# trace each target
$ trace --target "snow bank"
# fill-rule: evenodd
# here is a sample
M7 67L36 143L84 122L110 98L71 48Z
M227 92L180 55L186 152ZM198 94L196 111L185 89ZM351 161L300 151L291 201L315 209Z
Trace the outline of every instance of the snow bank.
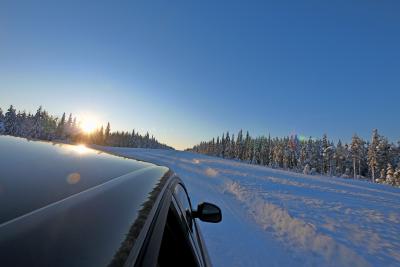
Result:
M290 216L288 211L278 206L264 201L263 198L251 191L247 190L236 182L228 182L225 186L226 191L232 193L237 199L245 204L255 221L267 231L270 227L276 233L278 238L283 242L302 250L306 253L312 252L324 258L324 263L333 266L370 266L366 261L351 250L344 246L335 242L332 238L323 234L317 232L315 226L300 219Z

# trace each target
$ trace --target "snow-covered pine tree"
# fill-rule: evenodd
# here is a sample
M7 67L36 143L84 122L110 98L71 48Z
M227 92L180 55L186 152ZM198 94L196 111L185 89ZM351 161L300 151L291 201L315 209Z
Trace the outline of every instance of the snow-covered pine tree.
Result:
M359 170L358 171L360 176L365 178L366 177L368 176L368 169L367 158L369 142L364 141L366 140L361 139L361 144L360 157L358 160L358 166Z
M363 148L363 144L364 142L356 135L358 134L354 134L352 138L352 141L350 145L350 153L352 158L353 166L353 178L357 178L357 172L358 170L358 175L362 175L360 173L361 169L361 165L360 167L361 161ZM358 169L357 166L356 166L358 163Z
M216 145L215 154L216 156L220 156L221 152L221 144L219 136L217 136Z
M368 164L371 174L373 183L374 181L375 183L375 176L378 169L378 150L379 140L380 138L377 129L374 129L372 134L371 141L368 148Z
M380 173L380 177L376 179L376 182L379 183L386 183L386 169L384 168L382 169L381 169Z
M257 139L253 139L253 154L251 163L254 164L260 164L261 162L261 156L262 142L262 138L255 138Z
M265 161L264 165L270 166L271 162L272 152L272 142L270 134L269 133L268 138L266 141L266 145L267 149L265 155Z
M224 158L228 158L229 160L231 153L231 144L229 130L226 134L225 141L225 145Z
M284 141L277 138L275 140L276 143L274 147L273 158L274 163L274 167L276 167L283 168L284 156Z
M236 139L235 154L235 158L238 159L242 160L243 158L243 136L242 129L238 132L237 141Z
M345 170L344 150L341 140L339 140L336 146L335 154L336 168L336 175L340 177L344 172Z
M236 158L235 151L236 153L236 147L235 147L236 145L235 140L235 136L233 133L232 135L230 147L230 153L229 158L233 159ZM214 139L213 140L214 142ZM212 143L211 144L212 146Z
M316 140L312 142L311 161L311 167L314 168L315 168L316 172L322 173L323 171L322 162L323 164L323 155L322 144L321 140Z
M260 147L260 165L268 165L269 149L268 139L263 136L262 138L261 136Z
M386 183L390 184L391 185L395 185L394 172L394 170L391 164L389 163L388 163L386 171Z
M110 123L108 122L105 130L104 137L104 141L105 145L108 145L110 140L109 141L110 135L110 130L111 132Z
M65 129L66 117L65 112L64 112L59 122L58 123L56 132L56 136L61 139L64 139L65 137Z
M290 163L290 139L286 137L283 140L283 168L286 169L291 168Z
M217 156L218 155L219 143L219 139L217 138L218 139L213 138L213 145L212 154L213 156Z
M249 133L247 130L246 135L244 142L244 153L243 160L247 162L250 162L252 157L252 152L253 154L251 143L251 138Z
M287 145L288 151L288 167L291 169L297 169L298 165L300 150L299 142L297 136L298 135L293 135L288 138L288 147Z
M18 111L18 112L16 116L16 133L15 131L14 135L19 136L23 136L23 134L22 127L24 118L23 117L23 113L22 115L21 111Z
M330 177L331 176L334 174L334 167L335 169L334 159L335 149L332 143L328 147L323 150L323 158L325 159L325 163L327 167L327 173Z
M4 115L2 110L0 107L0 135L5 133L4 117Z
M353 166L353 162L351 154L351 150L350 145L346 143L344 146L345 150L344 149L345 161L345 166L349 171L348 175L350 175L349 178L353 177L352 166Z
M51 115L45 110L43 111L42 124L43 135L41 138L45 140L52 140L55 138L56 134L57 122L57 118Z
M17 119L16 110L13 106L11 104L5 115L4 123L5 129L5 134L11 135L15 135L17 131Z
M387 168L387 164L390 163L390 145L388 141L385 137L381 136L380 137L377 149L377 163L378 169L385 169Z
M397 144L395 151L394 161L394 165L400 167L400 141L398 141Z
M307 160L308 160L307 153L307 142L304 142L304 141L300 143L300 147L299 162L300 167L303 168L303 173L304 171L305 167L308 163ZM310 169L310 166L308 165L308 169Z
M312 166L312 159L313 145L313 141L311 137L309 137L309 138L305 144L305 155L304 164L306 165L308 164L311 170Z
M399 164L396 169L394 173L394 177L395 185L399 187L400 185L400 164Z
M71 139L74 135L73 122L72 113L70 113L66 122L64 125L64 133L67 139Z
M136 134L134 129L133 129L130 136L129 147L136 147ZM104 144L105 142L105 138L104 129L103 132L103 138L102 143ZM103 129L103 126L102 127Z
M328 139L327 134L323 134L323 136L321 146L322 163L321 168L322 168L321 173L326 174L328 171L328 164L329 158L328 160L329 153L325 153L329 146L329 142Z
M221 143L221 149L220 154L222 158L225 158L226 142L225 139L225 133L222 134Z
M28 122L28 114L27 116L25 109L21 114L19 111L19 123L18 121L19 127L19 134L20 136L29 138L29 135L30 125ZM18 118L18 115L17 116Z

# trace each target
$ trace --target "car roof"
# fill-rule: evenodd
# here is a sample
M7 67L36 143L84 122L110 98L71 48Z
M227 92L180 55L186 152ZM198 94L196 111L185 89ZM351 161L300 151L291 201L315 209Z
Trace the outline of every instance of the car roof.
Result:
M38 141L29 141L25 139L7 136L0 136L0 224L1 224L35 210L113 179L132 172L147 168L155 167L155 165L148 163L107 154L81 145L72 145Z
M168 168L138 161L120 158L89 149L83 153L74 151L75 147L67 145L53 144L45 142L29 142L24 139L0 136L0 153L1 171L7 175L0 177L0 183L6 182L7 187L0 196L1 200L6 196L13 196L15 202L8 200L8 204L21 212L25 209L18 209L18 205L22 204L27 212L0 223L0 257L3 263L38 265L77 266L97 266L123 262L127 257L141 231L152 215L166 185L173 175ZM91 180L75 190L65 190L82 182L70 183L65 175L70 171L81 173L81 180ZM31 207L26 200L17 199L23 196L23 184L26 180L25 190L30 199L35 202ZM33 199L41 194L48 196L41 199L41 207L31 208L39 203ZM11 170L16 161L24 167L19 171ZM2 201L2 209L8 210ZM35 178L40 186L35 187ZM7 159L7 149L11 157ZM58 189L63 194L55 194ZM103 170L107 175L101 176ZM50 202L44 205L45 200Z

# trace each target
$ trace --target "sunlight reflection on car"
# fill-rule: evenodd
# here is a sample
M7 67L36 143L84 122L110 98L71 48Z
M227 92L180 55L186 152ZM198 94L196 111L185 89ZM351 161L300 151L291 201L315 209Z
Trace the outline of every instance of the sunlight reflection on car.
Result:
M79 154L85 154L89 152L91 150L88 148L83 144L78 144L80 145L72 146L71 145L72 150L78 153Z

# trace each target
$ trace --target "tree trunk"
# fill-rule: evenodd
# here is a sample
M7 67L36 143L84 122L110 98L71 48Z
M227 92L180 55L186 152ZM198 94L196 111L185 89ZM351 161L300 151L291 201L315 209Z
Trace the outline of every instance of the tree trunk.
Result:
M375 172L374 167L371 167L372 175L372 181L374 184L375 180Z

